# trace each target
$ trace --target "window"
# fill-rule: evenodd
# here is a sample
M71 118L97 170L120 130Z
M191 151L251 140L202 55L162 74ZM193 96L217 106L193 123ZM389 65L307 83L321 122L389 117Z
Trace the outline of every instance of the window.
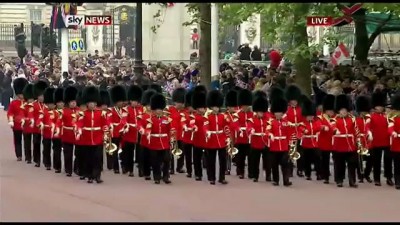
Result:
M36 9L30 9L30 20L34 22L42 22L42 10Z

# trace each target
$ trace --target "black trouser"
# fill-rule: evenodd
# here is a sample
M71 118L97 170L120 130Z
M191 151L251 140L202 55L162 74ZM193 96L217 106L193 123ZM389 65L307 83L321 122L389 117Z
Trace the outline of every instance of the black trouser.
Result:
M260 167L260 160L262 155L263 169L265 170L266 174L266 178L270 178L271 176L271 168L269 160L269 150L268 148L260 149L253 149L253 147L250 151L249 158L249 175L250 177L255 179L259 179Z
M150 177L151 173L151 159L150 150L148 148L141 146L141 152L143 155L142 161L143 163L143 175L146 177ZM169 155L169 150L168 153Z
M320 156L321 154L320 161L320 172L321 178L325 180L325 181L329 181L330 174L330 163L331 159L332 151L322 150L320 150Z
M52 139L45 138L44 137L42 141L43 143L43 163L45 167L51 167L51 151Z
M85 161L85 171L89 179L100 179L101 177L101 164L103 156L103 145L96 145L94 146L83 146L84 155Z
M85 150L86 152L85 146L79 145L75 145L75 157L76 167L74 170L76 169L78 173L79 176L83 177L87 177L86 166L85 167L86 161L86 157Z
M368 156L363 156L363 160L365 163L364 162L365 167L364 165L364 170L362 176L362 178L369 177L372 171L373 165L373 161L371 155ZM358 172L360 176L361 174L361 170L358 168L360 168L358 165L357 171L358 169L357 174ZM370 153L371 154L371 151L369 151Z
M335 152L335 161L334 159L335 167L335 182L338 183L343 183L344 179L345 179L346 169L346 165L347 163L348 176L349 184L352 185L356 183L356 170L358 163L358 153L356 152Z
M366 164L368 164L368 162L371 166L370 167L372 170L372 163L371 158L370 156L360 155L358 153L358 161L356 170L358 179L361 180L363 180L365 176ZM370 170L369 173L371 172Z
M206 149L207 168L207 176L209 181L215 181L216 179L216 157L218 153L219 171L219 181L221 181L225 180L226 164L226 148L222 148L218 149Z
M249 155L250 149L250 144L237 144L235 147L237 148L239 152L238 153L235 158L236 158L236 169L237 175L241 175L244 176L245 172L246 159ZM250 174L250 171L248 166L248 174Z
M114 171L119 171L120 168L119 163L119 155L118 151L119 151L120 138L112 138L112 143L116 145L117 146L117 150L112 153L112 167ZM123 165L123 163L120 164Z
M34 162L38 164L40 164L41 145L42 139L42 135L39 133L33 133L33 152Z
M182 150L183 152L183 154L179 157L177 157L177 162L176 171L182 170L184 165L185 159L184 154L186 153L183 150L183 142L181 141L177 141L178 145L178 148ZM171 158L170 167L171 171L173 171L175 167L175 157L174 157L171 152Z
M67 143L63 142L62 145L63 150L64 162L65 172L68 174L72 174L73 168L73 159L74 145L70 143Z
M183 144L183 149L185 162L186 168L186 172L191 175L193 171L193 165L192 167L193 161L193 148L192 144L184 143Z
M149 150L151 159L151 165L153 173L153 178L156 182L157 181L161 180L161 178L165 179L169 179L170 159L170 149L165 149L167 150Z
M394 162L394 176L395 184L396 186L400 186L400 152L390 152L392 153L392 157Z
M200 179L203 175L202 161L203 159L203 148L193 147L193 159L194 171L195 177L200 177Z
M270 160L272 171L272 177L274 182L279 183L280 178L279 173L279 167L280 165L281 169L284 184L289 182L290 167L289 166L289 157L288 152L284 152L270 151Z
M304 168L305 176L307 177L311 177L312 170L312 166L313 164L316 171L318 177L320 177L321 173L320 165L321 165L320 161L320 157L319 155L320 153L318 149L314 148L304 148L303 151L303 155L302 155L304 163Z
M53 138L55 139L52 139L53 159L53 166L55 170L60 171L62 167L62 163L61 156L62 146L61 139L57 138Z
M32 133L23 133L24 139L24 149L25 161L31 161L32 159ZM34 156L34 160L36 163L40 163L40 151L39 153L39 162L36 162L36 160Z
M383 153L384 172L384 176L388 179L392 179L393 175L393 162L390 151L389 147L381 147L377 148L372 148L370 152L371 156L373 172L374 181L376 182L380 182L381 174L382 159L382 155ZM371 171L368 167L368 171L366 167L365 174L367 178L370 174Z
M23 133L22 130L13 130L13 137L14 141L15 153L17 158L22 158L22 137Z
M124 166L126 170L126 171L134 173L134 160L136 144L135 143L127 142L124 143L123 152L124 157L123 155L124 160L123 160L125 164Z

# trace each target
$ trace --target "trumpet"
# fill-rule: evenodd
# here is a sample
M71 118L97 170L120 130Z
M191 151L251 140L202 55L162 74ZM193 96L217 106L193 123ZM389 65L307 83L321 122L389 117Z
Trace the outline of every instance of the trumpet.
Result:
M361 156L367 156L371 155L369 153L368 147L367 149L362 143L361 139L359 139L361 138L357 139L357 153Z
M297 150L297 139L292 139L290 143L289 144L289 158L293 163L297 161L299 158L300 160L301 155L300 154Z
M111 135L112 134L108 133L106 134L105 134L104 138L103 147L105 152L110 155L114 155L112 154L119 148L113 143L112 142Z
M171 140L171 151L172 155L177 156L175 157L180 157L183 153L183 151L179 148L177 140L173 140L172 142Z
M234 145L233 141L229 138L228 140L228 144L226 149L229 156L233 157L232 158L239 153L239 151Z

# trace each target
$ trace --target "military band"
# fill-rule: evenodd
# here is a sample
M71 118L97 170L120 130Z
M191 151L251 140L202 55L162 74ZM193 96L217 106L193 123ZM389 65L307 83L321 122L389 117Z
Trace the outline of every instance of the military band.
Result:
M254 182L264 179L276 186L291 186L292 167L297 167L297 175L308 180L314 179L329 184L331 175L330 166L333 160L333 175L337 187L343 187L347 169L349 187L358 188L357 183L372 182L369 176L373 171L373 180L377 186L381 185L381 162L383 154L384 174L387 185L400 189L400 93L392 98L390 114L384 111L387 106L386 94L380 91L373 92L372 98L365 96L357 96L354 109L348 96L344 95L333 96L315 89L315 101L303 95L297 86L291 85L285 90L273 86L268 96L264 92L239 89L231 89L225 97L218 91L209 91L203 86L196 86L191 92L179 87L172 94L173 106L167 106L167 100L161 93L161 87L155 84L142 86L132 85L128 87L117 85L108 90L101 90L93 86L80 87L52 88L44 81L29 83L23 78L17 78L13 84L16 99L12 101L7 114L8 122L13 131L15 154L18 161L35 162L35 167L40 167L41 162L48 171L53 167L56 173L62 173L63 168L67 177L72 177L73 172L89 183L102 183L103 161L115 174L122 173L134 177L135 161L138 167L138 175L157 184L170 184L173 172L184 173L186 168L186 176L197 181L202 181L205 166L209 184L228 184L226 176L231 174L231 160L235 158L238 179L245 179L247 165L247 177Z

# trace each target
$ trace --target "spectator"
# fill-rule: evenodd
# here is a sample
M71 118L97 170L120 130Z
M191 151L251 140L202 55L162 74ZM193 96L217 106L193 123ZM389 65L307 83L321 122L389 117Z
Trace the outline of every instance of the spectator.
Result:
M259 47L255 45L252 52L251 53L251 60L254 61L260 61L262 60L261 51L257 48Z
M250 49L249 44L245 43L247 44L241 45L238 47L238 51L240 52L240 60L245 60L250 61L251 59L250 60L251 48Z

